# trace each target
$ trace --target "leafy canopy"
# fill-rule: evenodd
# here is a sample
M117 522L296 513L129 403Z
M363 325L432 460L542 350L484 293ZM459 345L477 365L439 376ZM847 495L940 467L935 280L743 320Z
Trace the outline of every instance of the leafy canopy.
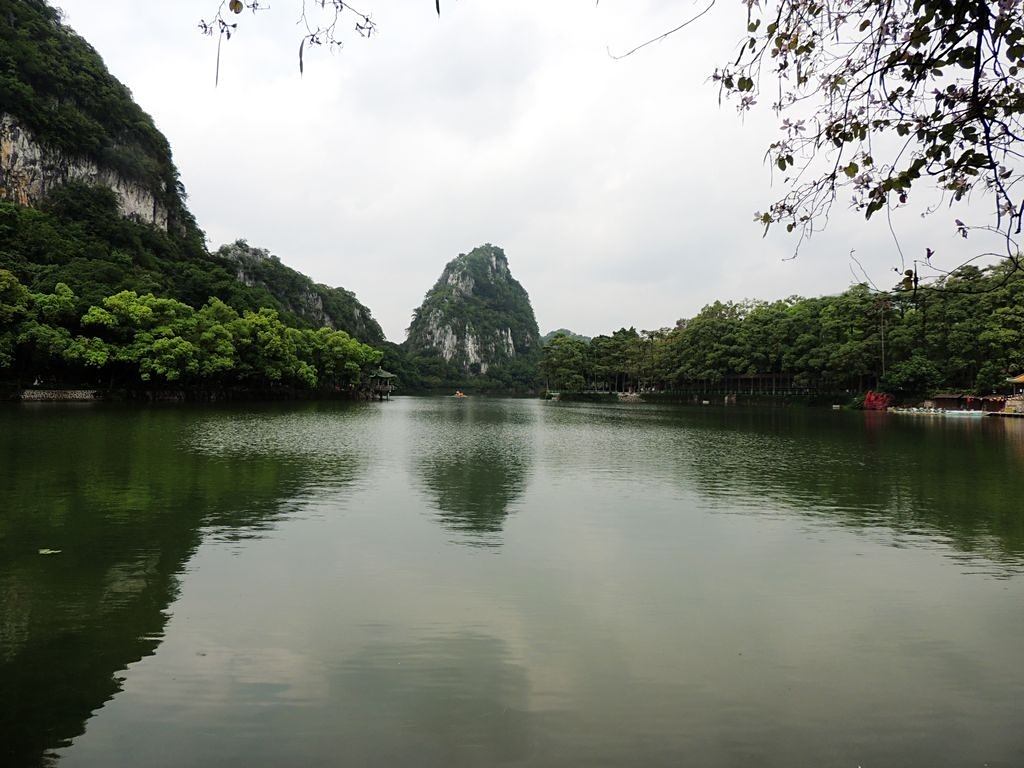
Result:
M643 389L696 390L744 381L743 387L773 387L773 382L808 392L862 391L875 387L904 397L941 389L972 390L986 394L1006 386L1006 378L1024 372L1024 273L1007 261L988 268L962 267L916 298L909 294L881 295L860 284L836 296L809 298L793 297L778 301L711 302L692 318L679 321L674 329L638 332L631 328L596 337L588 344L566 335L556 335L544 348L540 368L550 387L566 391Z
M198 310L178 300L125 290L108 297L79 317L74 309L79 301L69 287L59 283L52 294L32 293L9 271L0 269L0 380L44 379L56 384L104 383L130 388L171 385L196 388L244 388L264 391L282 387L329 392L350 392L360 388L384 354L338 330L297 328L286 325L272 308L240 313L218 298L212 298Z
M991 202L991 216L980 222L955 222L964 237L970 227L998 232L1006 241L1002 254L1016 263L1024 202L1021 192L1020 141L1024 108L1024 4L1013 0L744 0L748 10L747 35L735 60L716 70L713 76L724 94L735 97L740 111L750 110L762 95L772 98L772 107L783 119L779 137L769 146L768 155L783 177L787 192L756 218L767 228L779 222L804 237L825 224L833 204L842 196L869 219L874 213L910 204L911 190L930 180L949 204L963 202L975 191Z

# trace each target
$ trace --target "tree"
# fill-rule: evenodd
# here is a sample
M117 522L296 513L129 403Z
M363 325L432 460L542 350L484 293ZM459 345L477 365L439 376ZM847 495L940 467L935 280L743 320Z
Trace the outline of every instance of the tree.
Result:
M229 329L234 340L239 360L239 374L244 384L260 385L266 382L272 386L280 384L290 385L295 384L312 388L317 384L316 369L298 358L297 338L288 332L288 327L280 320L276 311L264 307L258 312L247 312L231 323Z
M0 368L5 368L13 365L16 345L22 323L29 312L30 295L28 291L10 271L0 269Z
M319 375L319 385L324 389L340 391L353 389L361 383L362 374L369 366L378 364L383 356L383 353L359 342L343 331L335 331L328 328L321 328L315 331L307 330L301 332L304 339L303 347Z
M922 355L916 354L906 360L895 364L887 374L882 384L886 390L905 394L924 394L938 386L941 382L941 375L934 365Z
M1016 264L1024 208L1019 141L1024 132L1024 4L1011 0L795 0L748 0L748 33L735 60L715 71L714 78L725 94L737 97L740 112L751 109L761 94L772 94L772 108L782 117L781 136L769 146L768 156L781 173L788 192L757 217L766 229L777 222L805 237L824 224L834 203L843 195L868 218L877 212L909 204L911 189L930 178L950 206L980 190L992 203L991 219L981 222L955 220L964 238L972 228L999 232L1006 243L1002 254Z
M131 291L124 291L104 300L102 307L93 306L82 318L83 327L107 337L114 359L127 378L134 378L135 372L143 382L185 382L199 378L201 368L199 347L195 340L198 334L195 309L173 299L158 298L150 294L141 296ZM81 350L76 346L72 354L77 358Z
M587 344L580 339L557 333L544 348L539 367L542 374L547 379L548 387L574 392L582 391L586 384L586 374Z

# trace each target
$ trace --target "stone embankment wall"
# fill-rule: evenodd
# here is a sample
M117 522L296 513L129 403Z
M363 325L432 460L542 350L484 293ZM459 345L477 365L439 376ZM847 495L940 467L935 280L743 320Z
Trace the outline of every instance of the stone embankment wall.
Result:
M69 156L38 143L32 133L23 127L11 116L0 113L0 199L26 206L35 206L54 188L76 181L110 188L117 194L121 215L158 227L166 232L168 226L168 211L145 186L121 176L85 158Z
M30 389L22 391L20 400L24 401L51 402L74 401L93 401L99 399L98 394L96 390L42 389Z

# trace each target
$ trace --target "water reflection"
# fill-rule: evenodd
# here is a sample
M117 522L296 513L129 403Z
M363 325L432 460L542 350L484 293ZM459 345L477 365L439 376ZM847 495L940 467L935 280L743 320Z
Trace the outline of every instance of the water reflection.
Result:
M412 462L435 508L438 519L446 528L461 533L460 542L480 546L499 546L505 519L524 489L532 468L534 453L535 404L530 402L473 400L435 400L415 412L416 422L413 444Z
M525 759L537 734L532 732L529 681L524 667L514 661L503 639L480 633L462 632L406 643L380 642L347 659L340 674L332 681L337 699L342 702L343 711L336 716L341 729L340 741L349 746L348 761L361 765L489 765Z
M0 413L0 765L32 765L90 725L60 757L67 765L528 764L763 764L1019 764L1019 639L1024 633L1019 603L1024 580L965 577L949 553L1007 576L1024 561L1016 502L1024 443L1015 425L927 423L815 411L757 412L474 400L401 400L358 409L298 405L262 410L17 409ZM500 553L447 544L437 522L460 544L503 544Z
M252 416L221 414L204 421L188 409L123 410L106 408L45 406L0 410L0 660L0 764L23 766L46 763L46 753L82 733L87 716L120 690L119 671L157 648L179 587L179 574L207 531L244 533L269 529L312 484L352 482L359 465L353 454L336 453L311 464L260 451L259 432L246 428ZM232 450L204 441L204 433L224 435ZM40 549L59 550L59 554L41 555Z
M646 407L607 408L594 407L563 409L548 420L569 434L557 443L559 459L598 463L611 453L634 479L674 483L682 492L698 491L703 504L718 510L760 515L802 514L824 524L890 532L890 542L898 546L944 546L969 562L992 567L992 575L1008 575L1024 569L1024 515L1020 509L1021 474L1024 469L1024 423L992 418L972 420L936 419L793 408L760 410ZM584 428L592 435L585 453L572 456L579 439L571 435ZM594 429L603 439L593 440Z
M1020 512L1018 478L1024 465L1020 451L1022 434L1018 425L997 420L928 422L883 414L854 415L831 420L797 414L798 418L787 419L783 435L772 422L754 421L745 432L734 429L699 436L700 449L691 456L695 484L712 499L741 499L760 508L794 507L830 523L867 529L884 525L896 534L895 543L902 545L942 543L965 555L984 558L999 566L1018 567L1024 564L1024 516Z
M192 419L178 446L189 454L208 457L209 462L231 465L273 465L290 474L297 481L284 497L279 498L273 512L244 504L232 507L226 517L211 509L203 522L209 536L234 540L251 537L272 528L293 509L314 505L359 481L366 469L374 420L380 414L374 409L335 403L312 403L281 410L270 408L208 413L201 419Z

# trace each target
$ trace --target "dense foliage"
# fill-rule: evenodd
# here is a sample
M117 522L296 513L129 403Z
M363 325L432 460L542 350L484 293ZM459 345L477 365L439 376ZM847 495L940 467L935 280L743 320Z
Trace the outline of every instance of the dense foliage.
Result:
M454 362L448 361L431 351L420 353L408 351L407 346L386 342L380 346L384 353L382 367L397 375L401 392L410 393L438 391L450 393L457 389L473 392L512 394L536 393L542 385L538 375L536 357L518 358L488 367L486 373L470 373Z
M216 393L223 390L348 392L362 385L367 368L379 361L381 353L355 340L348 332L320 326L316 313L298 314L298 303L285 304L277 295L289 297L287 280L295 276L309 284L308 279L279 264L272 278L250 286L239 281L236 261L208 253L198 237L166 232L120 217L114 191L74 183L54 191L39 210L0 201L0 382L16 385L89 385L122 389L169 388Z
M177 300L124 291L108 297L81 315L75 310L79 300L68 286L60 282L50 294L30 292L10 271L0 270L0 377L19 383L90 384L113 388L183 388L208 390L241 389L260 391L294 389L328 392L352 392L361 386L368 371L380 361L382 353L355 340L343 331L302 329L287 326L271 308L240 313L214 297L197 310Z
M631 327L586 342L559 335L546 346L540 368L551 388L578 391L586 389L695 390L718 388L746 391L776 391L831 392L877 388L904 396L918 395L944 388L989 392L1004 385L1006 377L1024 372L1024 276L1009 263L983 270L967 265L932 288L879 294L860 284L837 296L813 298L794 297L779 301L714 302L692 319L679 321L675 328L639 333Z
M82 313L111 295L126 290L173 298L196 307L214 296L240 312L267 307L276 310L285 323L299 327L317 327L327 324L372 344L382 339L381 330L365 308L349 292L315 285L308 278L275 261L248 286L239 280L240 263L235 259L207 252L200 237L164 232L119 216L115 192L105 188L73 183L53 191L40 210L0 201L0 268L10 271L31 291L49 293L58 282L68 285L76 296L76 311ZM300 300L307 287L318 302Z
M170 234L126 219L119 215L116 193L106 188L74 184L54 190L39 210L0 201L0 267L13 272L30 290L48 292L60 281L70 286L77 296L82 310L123 289L156 292L196 305L213 296L251 308L257 306L254 297L247 297L245 287L238 283L228 264L207 254L200 238Z

